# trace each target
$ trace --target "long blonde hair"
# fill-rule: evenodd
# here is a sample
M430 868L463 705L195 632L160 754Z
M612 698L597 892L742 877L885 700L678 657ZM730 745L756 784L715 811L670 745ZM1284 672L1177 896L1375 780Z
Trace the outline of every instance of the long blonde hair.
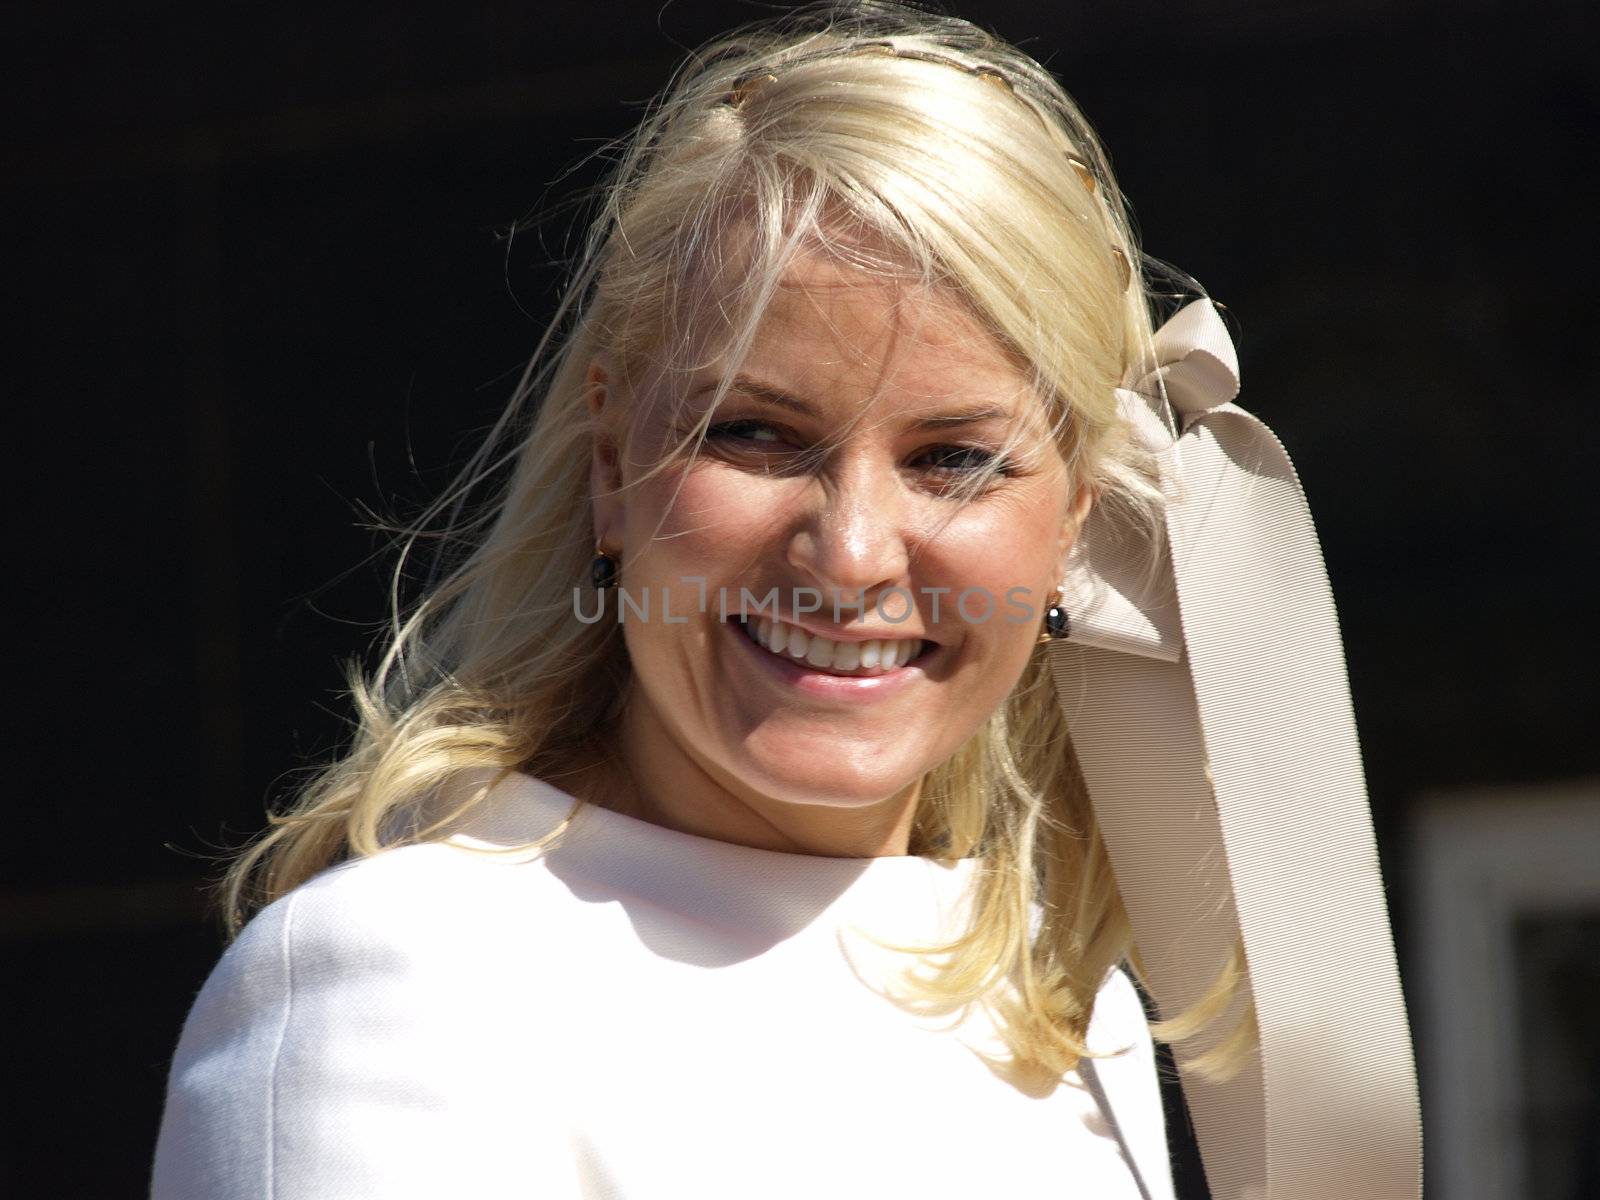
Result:
M347 670L357 719L349 751L322 767L230 866L221 888L228 931L328 866L405 842L435 840L486 792L480 788L440 821L420 822L421 803L465 770L519 771L553 780L603 758L630 691L631 665L615 624L574 620L572 589L585 585L593 550L585 371L600 352L628 378L644 366L686 365L713 343L736 362L790 257L802 243L821 244L867 271L907 271L954 292L1032 369L1074 478L1095 487L1100 505L1144 525L1158 520L1155 466L1120 417L1112 391L1148 353L1158 303L1151 280L1194 282L1140 253L1123 199L1091 126L1049 73L1022 52L963 21L883 4L814 7L734 33L689 58L619 153L568 289L501 419L446 493L406 532L383 659L369 677L354 663ZM1017 1063L1058 1075L1082 1057L1092 1004L1110 968L1124 961L1145 976L1041 649L1007 699L962 748L923 777L910 852L980 860L970 925L915 985L920 1004L939 1012L977 1001L992 1005ZM1241 950L1195 1009L1151 1028L1174 1044L1207 1028L1243 984ZM1190 1067L1218 1079L1233 1073L1253 1047L1253 1006L1242 1023ZM424 536L436 545L437 580L420 599L402 605L397 587L408 556ZM889 247L881 262L862 247Z

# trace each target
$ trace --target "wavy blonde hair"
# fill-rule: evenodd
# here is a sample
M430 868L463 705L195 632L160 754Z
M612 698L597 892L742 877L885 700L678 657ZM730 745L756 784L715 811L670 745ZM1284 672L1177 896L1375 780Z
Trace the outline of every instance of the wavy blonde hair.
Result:
M687 367L713 347L736 364L796 248L820 245L866 272L907 274L956 294L1032 371L1073 478L1096 489L1098 505L1148 528L1159 519L1155 467L1119 415L1112 391L1150 351L1158 277L1199 285L1139 252L1127 210L1093 129L1051 75L1023 52L962 21L884 4L812 7L726 36L688 59L618 153L569 287L500 420L449 490L405 533L383 655L369 678L355 662L346 668L357 718L349 751L322 767L229 867L220 889L230 935L257 910L333 864L407 842L437 840L488 791L479 787L445 817L424 824L423 802L468 769L557 779L604 759L630 691L631 667L616 625L574 620L572 589L585 585L594 546L589 480L593 430L586 400L586 368L603 353L630 379L644 368ZM916 976L911 998L932 1012L990 1004L1017 1065L1056 1076L1090 1053L1084 1041L1095 998L1109 970L1124 961L1146 977L1041 649L1007 698L959 751L924 776L909 852L981 860L968 927ZM1176 1044L1210 1027L1244 985L1241 945L1207 996L1188 1013L1151 1025L1154 1036ZM1254 1006L1243 1022L1187 1068L1226 1079L1254 1048ZM398 599L406 561L422 537L436 541L435 581L412 603ZM710 414L674 453L694 453Z

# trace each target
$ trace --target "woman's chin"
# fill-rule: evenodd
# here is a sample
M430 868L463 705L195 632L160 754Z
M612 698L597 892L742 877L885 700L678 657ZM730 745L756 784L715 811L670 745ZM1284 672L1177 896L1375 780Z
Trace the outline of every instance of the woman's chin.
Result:
M811 743L806 750L788 754L778 753L756 757L745 755L742 767L735 772L754 790L779 802L842 809L865 809L903 793L921 777L923 770L893 771L883 769L881 762L869 768L856 764L836 747L831 751ZM882 758L880 746L876 757Z

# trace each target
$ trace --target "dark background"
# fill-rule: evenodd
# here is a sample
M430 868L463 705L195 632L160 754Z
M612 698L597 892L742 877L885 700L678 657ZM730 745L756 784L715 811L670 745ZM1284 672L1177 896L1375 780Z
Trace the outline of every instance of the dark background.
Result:
M496 231L594 176L583 155L629 126L687 45L763 10L711 0L599 5L108 5L68 1L8 9L5 265L10 350L1 358L16 518L8 571L15 684L0 922L6 1076L0 1193L132 1197L145 1189L167 1067L184 1013L222 945L197 888L215 869L206 857L262 827L264 809L343 736L340 660L364 653L387 588L363 508L404 513L428 497L503 403L551 305L566 219L507 243ZM1244 403L1274 425L1301 469L1339 600L1386 879L1393 897L1408 871L1399 835L1412 800L1430 788L1592 776L1596 638L1590 573L1596 445L1589 289L1594 247L1597 10L1582 1L974 2L955 8L1050 62L1102 132L1150 252L1191 272L1229 309L1241 355ZM1206 1195L1179 1123L1181 1195ZM1403 970L1413 931L1394 913Z

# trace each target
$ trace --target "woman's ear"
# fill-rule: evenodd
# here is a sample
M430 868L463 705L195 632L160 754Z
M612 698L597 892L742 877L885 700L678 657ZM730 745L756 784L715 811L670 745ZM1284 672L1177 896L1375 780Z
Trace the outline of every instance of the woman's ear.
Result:
M1073 547L1078 540L1094 504L1098 499L1101 488L1097 485L1087 481L1079 484L1068 506L1062 525L1058 547L1058 578L1064 578L1066 573L1066 563Z
M596 542L619 550L623 515L620 491L623 483L621 468L621 414L618 399L613 390L608 358L602 354L592 359L585 375L584 395L590 418L592 453L590 471L591 504L594 516Z

